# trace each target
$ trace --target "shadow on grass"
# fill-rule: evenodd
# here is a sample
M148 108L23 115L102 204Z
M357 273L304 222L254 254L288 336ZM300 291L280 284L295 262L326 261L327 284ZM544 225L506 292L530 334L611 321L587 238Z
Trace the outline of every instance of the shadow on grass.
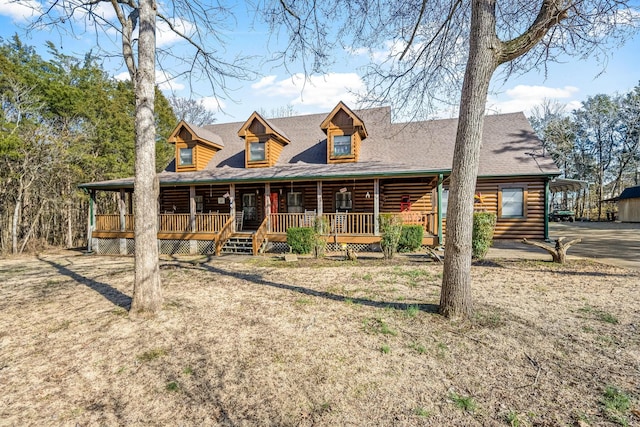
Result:
M74 280L78 283L86 286L95 291L101 295L116 306L129 310L132 302L132 298L113 287L105 283L99 282L77 273L58 263L48 260L38 256L39 260L48 264L57 269L59 273L68 277Z
M605 277L626 277L635 276L635 272L623 273L616 273L590 270L588 271L577 271L574 269L592 266L596 268L600 267L605 268L610 268L611 266L604 264L598 264L597 261L585 260L569 261L564 265L556 263L550 260L520 260L498 259L485 259L473 261L472 265L476 267L512 269L521 269L525 266L530 273L542 272L552 272L559 275L570 276Z
M203 269L210 272L235 278L248 281L256 284L299 293L305 295L313 296L339 302L348 302L376 308L389 308L399 310L405 310L410 307L416 307L421 311L434 314L438 313L439 306L436 304L412 304L395 302L379 301L363 298L348 297L346 296L299 286L274 282L263 279L261 275L256 274L228 271L205 263L201 263L197 266L190 263L187 265L177 260L178 264L173 264L178 267ZM209 257L206 262L210 261Z

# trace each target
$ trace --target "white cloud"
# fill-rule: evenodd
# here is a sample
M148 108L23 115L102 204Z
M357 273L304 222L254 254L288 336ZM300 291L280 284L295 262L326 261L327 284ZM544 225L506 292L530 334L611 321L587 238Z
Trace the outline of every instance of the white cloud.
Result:
M167 91L179 91L185 88L185 85L176 81L176 78L170 75L165 72L160 70L156 70L156 83L160 90Z
M206 109L215 112L219 112L225 108L226 106L225 102L222 100L213 96L208 97L203 97L197 101L202 104Z
M252 84L250 88L257 89L258 89L272 85L275 81L277 77L276 75L270 75L264 77L256 83Z
M518 85L505 91L504 96L496 97L491 97L488 102L488 109L494 111L505 113L523 111L528 115L534 107L540 105L546 100L555 100L566 103L568 112L569 110L579 107L580 102L570 99L580 90L576 87L572 86L565 86L560 88L556 88L543 86Z
M381 63L390 58L399 55L404 49L403 42L388 40L384 42L382 49L371 49L362 47L358 48L346 47L346 52L353 56L367 56L369 60L377 63Z
M42 13L42 8L40 2L33 0L25 0L18 2L10 0L0 0L0 15L7 16L11 18L15 22L25 22L30 20Z
M119 81L123 81L130 80L130 76L128 72L122 72L114 76L115 79Z
M159 47L165 47L179 42L184 39L174 32L166 22L162 21L157 21L156 44ZM179 32L187 36L191 36L194 31L194 24L184 19L177 18L170 20L174 28Z
M354 73L331 73L320 76L313 76L306 79L303 74L299 73L277 82L275 76L268 76L251 86L257 93L265 96L283 98L283 104L290 104L294 106L323 109L331 109L341 100L348 104L353 105L358 101L355 93L363 91L365 86L360 76Z
M111 4L108 5L104 3L100 2L94 7L93 12L95 15L99 16L103 19L109 21L117 19L116 12Z

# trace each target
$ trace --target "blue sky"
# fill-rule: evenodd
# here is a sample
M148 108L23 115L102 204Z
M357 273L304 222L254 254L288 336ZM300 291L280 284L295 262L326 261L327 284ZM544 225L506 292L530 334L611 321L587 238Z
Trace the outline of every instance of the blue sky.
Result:
M244 121L255 110L262 109L266 111L290 105L300 114L330 111L340 99L356 109L356 97L350 92L364 90L365 86L360 76L363 67L370 59L369 55L358 55L344 50L335 52L336 64L323 75L315 76L305 81L301 67L292 64L287 71L277 64L265 65L255 61L256 77L251 81L238 81L228 80L229 96L214 98L210 87L204 82L195 82L192 92L187 81L180 78L172 79L171 70L165 73L158 71L158 83L167 95L172 91L179 96L200 99L206 106L215 111L219 122ZM556 100L567 105L568 110L580 107L580 102L590 96L600 93L627 92L640 82L640 34L620 48L611 50L606 66L592 58L583 61L568 57L561 63L549 63L548 72L532 71L520 76L512 76L505 83L499 78L494 78L487 106L490 113L522 111L528 114L534 106L541 104L544 99ZM39 5L38 0L23 0L17 3L7 0L0 0L0 37L6 38L18 33L25 43L36 47L37 52L46 57L44 42L50 39L63 53L80 56L95 48L98 40L103 47L114 46L109 50L118 54L118 41L113 34L77 33L75 37L47 30L25 34L24 29L31 18L25 4ZM266 29L258 24L249 25L251 18L246 15L246 8L236 6L238 22L236 29L231 23L226 34L226 55L263 55L269 34ZM122 78L127 76L122 60L115 56L104 63L105 69L113 75ZM181 47L168 31L158 30L158 43L165 47Z

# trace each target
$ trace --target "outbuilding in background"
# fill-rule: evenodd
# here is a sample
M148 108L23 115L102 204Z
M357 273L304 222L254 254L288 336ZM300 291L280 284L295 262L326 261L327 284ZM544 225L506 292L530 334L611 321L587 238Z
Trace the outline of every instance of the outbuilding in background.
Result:
M622 222L640 222L640 186L626 188L620 195L618 198L618 219Z

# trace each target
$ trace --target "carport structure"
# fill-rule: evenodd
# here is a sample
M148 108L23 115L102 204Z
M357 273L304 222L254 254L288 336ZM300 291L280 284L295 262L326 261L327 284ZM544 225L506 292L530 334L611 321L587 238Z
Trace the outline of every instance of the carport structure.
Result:
M551 196L548 200L549 206L548 210L549 214L549 219L554 221L567 220L573 222L575 219L575 209L571 209L568 205L568 200L567 193L575 193L588 188L588 182L582 180L563 178L556 178L549 182L549 190ZM562 204L560 208L554 208L555 202L555 195L558 193L564 193L562 200Z

